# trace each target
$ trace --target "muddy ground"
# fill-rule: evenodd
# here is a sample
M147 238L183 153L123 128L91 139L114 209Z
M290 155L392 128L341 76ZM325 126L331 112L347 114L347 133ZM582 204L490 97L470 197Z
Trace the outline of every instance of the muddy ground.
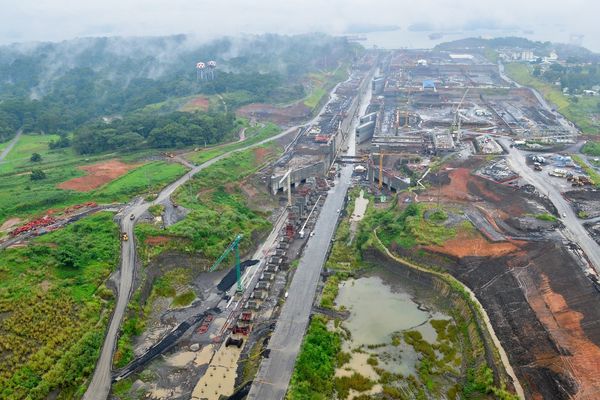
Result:
M500 184L472 175L477 163L469 160L468 164L457 165L436 178L441 184L442 202L453 207L478 207L492 226L507 238L503 241L492 243L477 232L468 233L447 242L442 246L428 247L435 257L424 257L421 261L432 262L447 269L474 291L485 308L529 399L598 399L600 389L600 294L586 275L579 259L558 231L554 231L559 225L542 226L532 231L525 229L519 233L519 240L512 239L520 225L514 221L542 212L556 213L546 199L528 190ZM425 198L438 194L437 183L434 190L419 196ZM411 256L415 257L414 252L406 253Z
M573 190L564 193L565 198L569 200L574 211L579 215L586 218L595 218L600 217L600 190L594 189L586 189L582 190Z
M291 125L292 123L306 120L310 115L311 109L307 107L301 102L297 102L292 105L283 107L261 103L253 103L242 107L236 111L236 115L248 118L255 118L260 121L270 121L283 126Z

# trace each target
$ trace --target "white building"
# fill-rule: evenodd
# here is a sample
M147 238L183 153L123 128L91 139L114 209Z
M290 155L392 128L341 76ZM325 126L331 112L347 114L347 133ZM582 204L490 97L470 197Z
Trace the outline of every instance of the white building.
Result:
M526 50L521 52L521 60L524 61L530 62L535 60L535 57L532 51L528 50Z

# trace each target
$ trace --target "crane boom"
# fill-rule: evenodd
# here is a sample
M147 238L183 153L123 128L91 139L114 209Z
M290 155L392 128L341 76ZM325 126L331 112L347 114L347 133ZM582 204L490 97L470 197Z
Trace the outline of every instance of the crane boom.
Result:
M244 235L238 234L233 241L222 254L209 269L209 273L210 272L214 271L221 263L231 252L233 250L235 250L235 264L236 268L237 290L242 292L241 279L240 263L239 250L239 245Z

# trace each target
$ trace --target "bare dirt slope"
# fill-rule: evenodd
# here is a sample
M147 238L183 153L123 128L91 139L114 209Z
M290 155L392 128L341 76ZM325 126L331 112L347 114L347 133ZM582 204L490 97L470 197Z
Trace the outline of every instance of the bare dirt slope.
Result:
M456 261L443 264L451 273L464 282L475 292L490 316L496 332L507 352L529 399L600 399L600 303L600 295L583 271L577 257L557 233L550 233L540 240L508 240L493 244L477 233L463 233L441 246L432 246L427 249ZM446 176L439 176L443 201L463 207L479 206L492 212L489 217L496 229L506 220L538 212L544 205L544 200L522 190L492 182L470 174L472 164L447 171Z

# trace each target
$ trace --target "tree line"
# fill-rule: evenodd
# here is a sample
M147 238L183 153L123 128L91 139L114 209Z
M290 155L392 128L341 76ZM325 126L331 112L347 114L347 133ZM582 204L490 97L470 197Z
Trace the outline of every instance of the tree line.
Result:
M171 148L194 145L209 145L221 142L234 136L238 126L234 113L199 113L175 112L170 114L160 115L151 115L147 113L134 113L121 118L116 118L109 122L105 122L100 119L83 125L74 132L72 143L75 150L82 154L91 154L113 150L123 150L130 151L144 147L161 148Z

